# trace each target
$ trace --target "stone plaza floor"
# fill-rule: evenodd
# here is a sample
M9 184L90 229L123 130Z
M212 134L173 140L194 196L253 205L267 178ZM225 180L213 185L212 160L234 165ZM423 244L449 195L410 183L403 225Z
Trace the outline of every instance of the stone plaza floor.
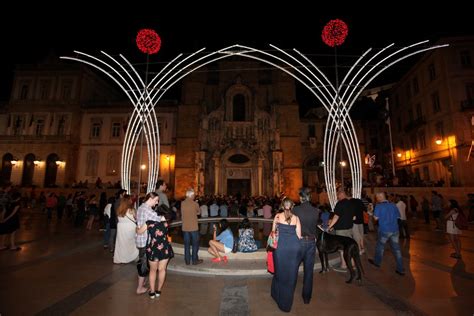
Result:
M102 235L97 228L91 231L74 228L69 220L47 222L45 214L38 211L26 210L22 214L22 225L17 238L22 249L18 251L0 250L0 315L161 315L277 315L282 314L270 296L271 276L201 276L169 271L161 298L152 300L146 295L136 295L136 265L116 265L112 263L112 255L102 248ZM434 232L434 226L425 224L420 220L411 220L412 239L401 241L407 274L403 277L396 275L394 259L390 251L386 249L382 269L377 269L369 264L366 259L373 257L376 234L366 235L367 253L362 256L365 273L362 284L347 285L344 281L346 275L334 271L324 274L315 273L313 298L307 306L301 298L302 278L300 274L291 315L474 315L474 226L462 234L463 260L450 259L452 249L444 232ZM175 265L182 261L182 256L175 256Z

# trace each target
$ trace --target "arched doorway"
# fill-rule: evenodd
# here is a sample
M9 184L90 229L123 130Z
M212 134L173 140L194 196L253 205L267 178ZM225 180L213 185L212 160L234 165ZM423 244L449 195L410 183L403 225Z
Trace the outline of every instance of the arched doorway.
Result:
M48 156L46 162L46 169L45 174L44 187L55 187L56 185L56 181L58 166L56 162L59 160L58 154L53 153L49 155Z
M27 186L31 186L33 183L33 178L35 166L34 162L36 158L34 154L30 153L25 156L23 165L22 186L26 187Z
M3 185L10 183L11 176L12 170L12 165L11 161L13 160L13 155L9 153L8 153L3 156L2 161L2 166L0 178L0 184Z

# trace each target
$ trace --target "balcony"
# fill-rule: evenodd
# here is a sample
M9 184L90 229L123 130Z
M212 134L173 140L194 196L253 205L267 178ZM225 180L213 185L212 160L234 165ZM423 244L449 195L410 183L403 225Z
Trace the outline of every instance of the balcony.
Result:
M461 111L474 110L474 97L473 99L469 99L462 101L461 102Z
M409 122L405 127L405 132L409 132L412 130L422 126L426 124L426 121L424 117L422 116L423 117L419 117Z
M39 136L33 135L0 135L0 142L17 143L63 143L71 141L71 135L43 135Z

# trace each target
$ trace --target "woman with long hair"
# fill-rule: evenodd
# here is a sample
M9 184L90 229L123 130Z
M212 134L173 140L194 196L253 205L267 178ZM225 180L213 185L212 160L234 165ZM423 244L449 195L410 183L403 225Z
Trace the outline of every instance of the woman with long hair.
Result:
M161 295L162 288L166 277L166 271L169 260L175 255L168 239L168 225L165 217L171 214L160 208L159 209L158 214L154 212L156 216L144 215L148 218L145 220L147 235L145 247L145 252L149 265L149 285L150 283L149 297L152 299ZM157 205L160 197L154 192L149 192L145 198L145 202L140 206L139 211L142 206L145 208L147 213L149 208L151 208ZM156 284L157 274L158 276L158 286L156 291ZM143 227L138 229L138 233L143 232Z
M131 262L137 259L138 255L138 250L135 244L136 222L136 214L131 199L129 195L124 195L120 202L117 212L118 223L117 224L117 232L113 262L117 264Z
M213 239L209 241L209 245L208 252L214 256L213 262L219 262L224 261L226 264L228 260L227 256L222 256L221 253L227 254L231 252L233 248L234 241L234 237L232 232L226 219L221 219L219 223L220 234L217 236L217 228L215 224L213 227Z
M459 235L463 232L455 224L457 217L463 212L456 200L450 200L450 210L445 217L446 221L446 225L448 237L455 251L450 256L457 259L462 259L461 252L461 241Z
M288 198L284 198L281 204L282 212L276 215L274 219L272 231L278 233L278 244L273 256L275 271L272 282L271 291L271 295L282 311L287 312L291 311L294 293L298 276L298 270L302 255L300 243L301 236L301 224L299 218L292 213L294 202Z

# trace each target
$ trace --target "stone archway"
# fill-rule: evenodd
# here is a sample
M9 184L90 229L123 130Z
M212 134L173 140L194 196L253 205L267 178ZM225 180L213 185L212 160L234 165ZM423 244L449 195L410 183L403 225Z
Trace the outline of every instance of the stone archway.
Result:
M33 185L33 179L35 168L35 162L36 158L34 154L30 153L25 156L23 163L22 185L22 187L27 187Z

